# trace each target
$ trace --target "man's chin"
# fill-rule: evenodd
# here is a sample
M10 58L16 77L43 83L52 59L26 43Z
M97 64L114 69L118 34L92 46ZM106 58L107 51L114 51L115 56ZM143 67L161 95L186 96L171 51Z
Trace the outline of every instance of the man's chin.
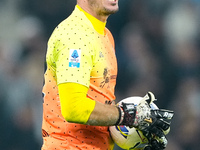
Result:
M109 16L109 15L114 14L119 11L119 10L118 6L117 8L113 9L115 8L109 9L111 8L105 8L103 12L102 10L102 14Z

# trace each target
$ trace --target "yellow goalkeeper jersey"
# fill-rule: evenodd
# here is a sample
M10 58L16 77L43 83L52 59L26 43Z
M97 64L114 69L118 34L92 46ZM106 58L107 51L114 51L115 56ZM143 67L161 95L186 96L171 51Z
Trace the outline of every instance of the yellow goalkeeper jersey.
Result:
M57 26L51 36L48 43L48 48L46 56L47 68L44 76L45 78L45 83L43 89L44 98L43 107L43 119L42 130L44 142L42 148L44 150L65 150L69 149L78 150L78 149L85 150L109 150L113 149L113 142L108 131L108 127L98 126L92 126L72 123L68 123L62 116L58 89L58 84L69 82L78 83L89 88L87 96L93 100L103 103L111 103L115 98L114 91L116 82L117 70L117 63L115 54L113 37L106 27L104 31L104 35L98 33L91 22L85 14L80 8L76 7L71 15Z

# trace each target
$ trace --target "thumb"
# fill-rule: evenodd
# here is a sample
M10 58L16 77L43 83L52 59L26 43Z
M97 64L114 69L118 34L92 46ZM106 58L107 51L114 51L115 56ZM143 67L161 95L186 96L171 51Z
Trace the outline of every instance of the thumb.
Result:
M154 94L152 92L148 92L143 98L141 101L141 103L147 103L149 105L154 101L156 100Z

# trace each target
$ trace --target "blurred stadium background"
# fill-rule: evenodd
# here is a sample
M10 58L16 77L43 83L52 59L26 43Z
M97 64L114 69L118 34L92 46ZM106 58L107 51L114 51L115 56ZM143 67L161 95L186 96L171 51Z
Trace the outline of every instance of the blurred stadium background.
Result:
M116 53L118 60L119 70L118 79L116 90L117 101L129 96L142 96L149 90L156 94L158 101L155 103L161 108L171 109L175 111L175 116L172 124L171 131L168 137L169 142L167 150L198 150L200 146L200 132L199 128L200 120L200 0L120 0L120 11L116 14L111 16L107 22L107 26L113 34L116 42ZM0 0L0 134L0 149L7 150L39 150L42 143L41 133L42 109L42 98L41 93L43 82L43 67L47 41L54 28L59 23L69 15L74 8L75 0ZM115 150L121 149L115 146Z

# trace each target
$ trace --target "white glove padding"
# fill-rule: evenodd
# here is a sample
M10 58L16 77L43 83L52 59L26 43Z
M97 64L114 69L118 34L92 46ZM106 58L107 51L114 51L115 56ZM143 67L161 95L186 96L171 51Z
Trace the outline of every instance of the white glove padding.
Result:
M167 131L170 126L171 120L173 116L173 111L165 110L161 109L151 110L150 105L155 99L154 93L148 92L143 98L139 104L135 106L134 103L126 103L122 102L122 104L118 106L120 116L118 121L117 121L116 125L124 125L137 128L142 131L144 135L148 138L152 138L152 134L158 136L160 139L163 135L163 131Z
M143 98L141 101L138 105L134 105L134 103L126 103L122 102L122 104L118 106L121 116L116 125L125 125L130 127L134 127L142 131L143 135L148 139L149 143L149 145L144 149L147 150L162 150L166 148L167 144L167 140L165 135L169 132L170 128L171 120L174 116L174 112L169 110L159 109L151 110L150 105L155 99L154 93L148 92Z
M139 128L137 129L142 130L149 126L150 123L152 123L151 116L151 109L149 104L153 102L155 99L155 97L153 93L149 92L143 97L143 98L140 103L136 106L136 113L135 118L134 127Z

